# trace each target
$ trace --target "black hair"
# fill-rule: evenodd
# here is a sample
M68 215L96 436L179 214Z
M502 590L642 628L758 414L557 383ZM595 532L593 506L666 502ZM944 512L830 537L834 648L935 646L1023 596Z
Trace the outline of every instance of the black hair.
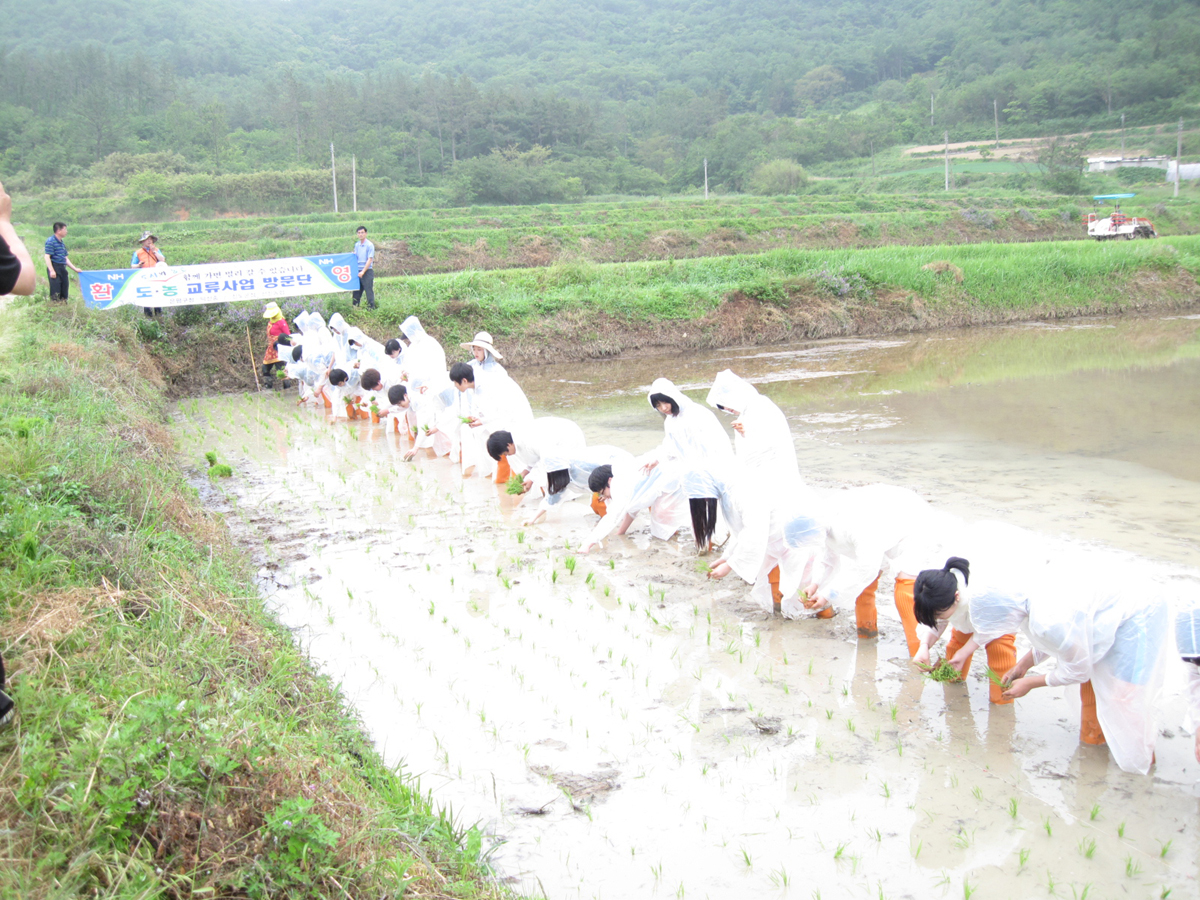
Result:
M292 346L291 335L283 334L285 335L280 335L276 338L275 343L277 348L281 345Z
M384 344L385 353L389 355L401 349L400 342L394 338L389 340Z
M548 491L549 495L553 496L558 494L566 488L570 483L569 469L562 469L547 472Z
M488 436L486 447L488 453L494 460L499 461L502 457L508 453L508 445L514 442L511 433L507 431L497 431Z
M678 404L674 399L667 395L662 393L654 393L650 395L650 405L655 408L661 403L669 403L671 408L671 415L678 415L680 410Z
M390 387L387 394L389 403L393 405L398 405L407 397L407 389L405 385L399 384Z
M956 569L961 572L965 583L969 583L969 562L965 559L957 557L950 557L941 570L925 570L919 573L915 581L913 591L914 611L915 617L918 622L931 628L937 628L937 614L949 609L955 603L955 596L958 590L958 582L952 570Z
M449 377L451 381L457 384L464 380L474 384L475 380L474 371L468 363L462 362L453 364L449 372Z
M589 476L588 483L589 489L595 493L599 493L608 487L613 474L611 464L603 464L595 468Z
M330 371L329 378L330 384L336 387L346 383L348 380L348 374L343 370L339 368L335 368Z
M303 345L298 345L294 347L291 355L293 361L300 361L302 358Z
M356 230L356 234L358 230L359 231L367 232L368 230L365 225L360 225Z
M352 345L361 348L363 345L360 341L350 336L347 340L348 345Z
M693 529L696 545L699 550L705 549L710 542L715 531L717 520L717 498L690 498L689 503Z
M56 232L66 227L66 224L62 222L54 222L52 227L52 231Z
M379 371L373 368L370 368L362 372L361 379L362 388L367 391L374 391L382 384L382 380Z

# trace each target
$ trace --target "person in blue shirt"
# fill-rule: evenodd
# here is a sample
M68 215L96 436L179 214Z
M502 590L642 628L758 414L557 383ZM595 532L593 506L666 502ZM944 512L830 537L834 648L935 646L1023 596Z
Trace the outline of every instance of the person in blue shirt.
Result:
M49 283L50 301L61 300L65 302L68 298L69 284L67 270L68 266L78 274L81 270L70 261L67 249L63 240L67 232L67 226L61 222L54 222L53 227L53 235L46 240L44 250Z
M360 288L352 292L352 304L357 307L365 291L368 309L376 309L373 285L374 272L373 267L375 248L372 242L367 239L367 230L365 226L360 226L357 230L358 241L354 246L354 250L357 260L359 270Z

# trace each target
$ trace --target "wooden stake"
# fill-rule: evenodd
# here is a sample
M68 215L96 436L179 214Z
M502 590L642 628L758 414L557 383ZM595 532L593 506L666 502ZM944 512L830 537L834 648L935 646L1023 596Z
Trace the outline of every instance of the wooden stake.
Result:
M256 390L261 391L261 385L257 373L257 364L255 363L251 340L249 326L247 323L246 328L247 340L249 353L252 365L252 370L256 384Z

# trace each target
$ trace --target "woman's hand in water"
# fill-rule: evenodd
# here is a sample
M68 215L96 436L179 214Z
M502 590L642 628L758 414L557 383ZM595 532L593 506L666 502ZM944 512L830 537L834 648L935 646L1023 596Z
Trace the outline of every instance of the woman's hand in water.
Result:
M1044 685L1044 679L1039 676L1033 676L1031 677L1018 677L1003 693L1003 697L1009 699L1016 699L1025 696L1030 690Z
M931 657L930 648L923 643L913 657L913 662L920 667L928 668L930 665Z

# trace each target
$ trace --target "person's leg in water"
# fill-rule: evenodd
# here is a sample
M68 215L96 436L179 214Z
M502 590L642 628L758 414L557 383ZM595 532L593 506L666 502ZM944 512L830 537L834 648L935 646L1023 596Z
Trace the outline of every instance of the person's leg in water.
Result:
M878 637L876 598L876 593L881 572L870 585L864 589L856 599L856 613L857 633L859 638L868 639Z
M1102 745L1107 743L1097 715L1096 706L1096 696L1090 680L1080 684L1081 715L1080 736L1080 742L1091 745Z
M1016 665L1015 635L1009 634L1000 637L985 646L988 667L1000 677ZM962 633L953 628L945 653L945 658L950 659L970 640L971 635ZM992 704L1007 705L1015 701L1003 697L1003 687L992 681L989 685L989 698ZM962 672L964 678L968 675L973 655L965 661Z
M910 658L914 657L920 648L920 641L916 632L917 622L915 617L913 593L915 578L902 573L895 578L894 597L895 603L903 628Z

